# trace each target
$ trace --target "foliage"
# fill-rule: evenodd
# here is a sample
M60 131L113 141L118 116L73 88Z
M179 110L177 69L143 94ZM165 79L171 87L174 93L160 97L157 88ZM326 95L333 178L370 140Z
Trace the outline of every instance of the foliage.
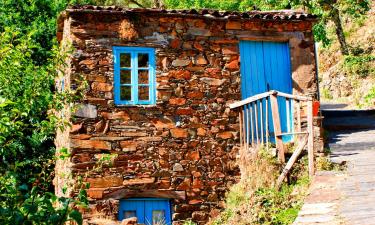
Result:
M284 184L278 192L273 186L281 169L281 165L277 161L271 154L264 149L260 149L258 154L250 156L247 154L241 155L239 162L241 169L246 175L242 177L241 181L237 185L232 186L226 197L226 205L225 210L211 223L216 225L227 224L291 224L295 219L302 204L302 201L309 182L307 171L307 161L306 157L301 158L294 166L289 177L290 184Z
M372 75L375 74L375 70L374 66L371 66L371 62L373 65L375 62L375 56L371 55L359 55L357 56L351 55L344 57L344 60L342 68L345 73L355 77L356 78L364 78L368 76L368 75Z
M73 100L74 93L58 93L54 91L54 83L59 71L64 67L65 53L60 51L56 46L55 35L57 14L67 6L68 1L24 0L5 0L0 2L0 161L0 224L62 224L68 221L75 221L79 224L83 223L80 213L73 206L82 206L86 203L84 190L74 199L55 196L52 184L54 165L54 151L53 139L56 128L63 129L66 123L55 115L53 111L59 111L65 103Z

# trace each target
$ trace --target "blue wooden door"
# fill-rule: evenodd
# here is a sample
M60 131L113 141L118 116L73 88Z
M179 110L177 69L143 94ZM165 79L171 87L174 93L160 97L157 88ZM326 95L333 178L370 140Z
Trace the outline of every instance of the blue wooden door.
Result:
M292 87L291 70L289 46L287 42L274 42L252 41L240 41L240 48L241 72L241 87L242 99L271 90L275 90L287 93L292 94ZM293 106L287 105L285 99L279 98L278 100L281 125L281 129L283 133L290 132L292 128L292 112L287 117L287 107L290 113ZM274 136L272 124L269 125L270 138ZM284 136L283 141L287 142L291 140L292 136ZM272 121L272 116L270 112L269 117L269 121ZM272 138L271 141L275 141Z
M170 202L168 199L150 198L132 198L130 199L125 199L120 201L120 204L118 218L120 221L124 219L133 217L137 217L139 225L140 224L152 225L157 224L162 224L171 225L171 215Z

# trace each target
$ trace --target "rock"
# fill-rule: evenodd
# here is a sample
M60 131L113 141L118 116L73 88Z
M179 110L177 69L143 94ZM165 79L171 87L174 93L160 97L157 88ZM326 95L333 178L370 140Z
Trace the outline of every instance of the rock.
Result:
M155 177L151 177L147 178L141 178L127 179L123 181L123 185L127 186L128 185L136 185L145 184L154 183L155 181Z
M92 118L90 119L96 118L98 114L97 109L98 108L94 105L88 104L79 104L77 107L77 109L74 114L74 116L78 117L87 118Z
M137 217L133 217L129 218L122 220L120 225L136 225L138 224L137 219Z
M184 98L171 98L170 100L169 98L169 103L172 105L184 105L186 103L186 99Z
M176 172L180 172L184 171L184 170L183 166L179 163L175 163L173 167L173 171Z
M103 176L105 177L90 178L86 178L86 180L84 180L90 184L90 188L104 188L113 187L122 186L123 182L123 178L119 176Z
M190 64L191 60L187 59L176 59L172 61L172 65L176 67L182 67L186 66Z
M75 139L71 139L71 147L81 149L96 149L107 150L111 150L111 145L109 142L100 140L87 140Z
M172 137L177 138L186 138L188 137L188 133L185 129L179 128L175 128L170 130Z
M199 79L201 80L201 81L209 85L215 86L219 86L223 84L226 80L224 79L220 79L212 78L204 77Z

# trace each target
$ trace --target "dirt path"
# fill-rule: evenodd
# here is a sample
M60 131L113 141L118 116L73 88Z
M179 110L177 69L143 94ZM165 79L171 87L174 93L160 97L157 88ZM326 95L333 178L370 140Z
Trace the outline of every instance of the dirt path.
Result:
M331 131L329 137L329 146L332 152L330 157L333 162L339 163L346 162L347 166L347 170L342 172L338 171L322 171L318 172L312 183L309 194L294 224L299 224L303 225L310 224L342 224L353 225L357 224L366 225L375 225L375 128L369 127L367 129L355 130L350 130L344 129L345 124L350 124L352 129L356 119L362 124L366 124L370 125L375 123L375 116L371 115L356 117L351 115L341 117L341 119L331 118L329 124L334 128L336 123L341 128L336 131Z

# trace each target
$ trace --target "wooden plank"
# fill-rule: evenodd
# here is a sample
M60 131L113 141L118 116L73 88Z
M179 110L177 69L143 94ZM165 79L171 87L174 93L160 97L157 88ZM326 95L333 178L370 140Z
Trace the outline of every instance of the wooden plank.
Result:
M260 121L261 137L261 143L263 146L264 142L264 134L263 123L264 119L263 114L263 99L262 99L258 102L260 102L260 116L261 120Z
M265 126L266 128L266 148L269 149L269 128L268 119L269 115L268 108L268 97L264 98L266 99L266 114L265 112L266 116Z
M308 134L308 132L288 132L286 133L282 133L277 136L293 135Z
M276 143L276 147L278 151L278 157L280 162L284 163L285 161L284 148L281 136L278 135L282 133L281 130L281 128L279 112L278 106L277 95L277 91L276 94L274 94L270 95L271 107L273 124L274 126L274 130Z
M307 142L308 138L309 135L307 133L294 151L291 157L288 161L281 174L278 179L276 183L276 189L279 190L279 187L280 189L282 183L286 176L289 172L292 167L300 154L305 146Z
M256 141L258 145L259 143L259 137L258 122L258 104L257 102L253 103L255 104L254 108L255 112L255 123L256 137Z
M246 108L242 107L243 112L242 115L242 119L243 123L242 130L244 136L243 141L243 146L241 147L245 148L246 144L246 137L247 133L246 135L245 125L246 121L245 123L245 109Z
M287 132L291 132L290 119L291 112L290 111L290 100L291 99L285 98L286 104L286 111L287 127Z
M296 131L299 132L301 132L301 105L299 100L297 100L295 105L297 112L297 127Z
M250 121L251 125L250 123L251 127L251 135L252 145L254 142L254 135L253 120L253 116L252 103L249 104L250 108Z
M277 95L280 96L292 99L300 100L305 101L312 100L312 98L311 97L296 95L289 94L281 92L277 92ZM270 92L272 92L271 90Z
M253 102L271 95L276 93L279 97L280 96L292 99L305 101L310 100L312 100L312 98L310 97L295 95L293 95L273 90L271 91L255 95L240 101L230 104L229 106L231 109L239 107L247 104Z
M239 107L253 102L263 98L269 96L271 92L266 92L264 93L258 94L245 99L231 104L229 106L231 109Z
M313 119L313 104L312 100L311 100L307 102L307 126L309 135L308 142L308 161L309 171L309 175L311 178L314 174L315 173L314 168L314 138Z
M250 139L250 130L249 115L249 107L251 106L247 105L245 106L246 108L246 127L245 125L246 133L246 151L247 153L249 149Z
M240 132L240 144L242 148L243 144L243 140L244 140L243 134L243 130L242 126L243 128L243 123L242 118L243 110L242 108L239 112L239 116Z

